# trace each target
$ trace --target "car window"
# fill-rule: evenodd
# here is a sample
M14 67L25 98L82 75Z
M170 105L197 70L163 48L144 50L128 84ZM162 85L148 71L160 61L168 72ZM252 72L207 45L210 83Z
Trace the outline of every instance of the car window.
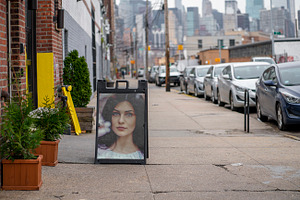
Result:
M280 79L283 84L287 86L300 85L300 66L296 66L298 67L291 67L283 68L279 68Z
M212 76L214 66L213 68L213 66L209 68L207 72L207 74L208 74L212 75L210 77Z
M178 71L176 67L171 67L170 70L170 72L178 72Z
M267 62L271 64L275 64L274 60L272 59L256 59L253 61L258 62Z
M189 74L194 74L195 76L195 68L192 68Z
M214 77L215 77L219 76L224 68L225 67L218 67L214 69Z
M160 73L165 73L166 71L165 67L163 65L160 69Z
M262 76L264 81L270 80L270 72L271 68L268 69L264 72Z
M263 71L269 67L269 65L250 65L246 66L242 66L236 67L234 69L234 77L237 79L256 79L260 77L262 75Z
M203 77L207 74L208 68L197 68L196 71L196 76L199 77Z
M270 80L271 80L275 83L279 82L277 80L276 72L274 67L273 66L270 70Z
M224 75L228 74L228 70L230 67L231 66L226 66L228 67L224 68L223 72L222 70L222 75Z

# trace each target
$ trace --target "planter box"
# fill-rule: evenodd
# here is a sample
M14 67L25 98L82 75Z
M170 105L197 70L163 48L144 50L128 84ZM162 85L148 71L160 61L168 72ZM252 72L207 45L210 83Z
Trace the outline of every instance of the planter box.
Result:
M2 189L5 190L39 190L42 184L42 178L41 180L42 170L42 155L41 155L36 159L16 159L13 161L4 159L2 162L3 171L2 178Z
M41 142L39 147L35 149L35 154L39 155L43 155L42 166L56 166L58 163L58 145L60 141L61 140L58 140L54 141L41 141Z
M95 107L91 107L93 106L89 107L77 107L75 108L78 119L80 126L81 130L90 133L92 132L95 119L94 121L94 119ZM73 124L72 126L72 130L74 130Z

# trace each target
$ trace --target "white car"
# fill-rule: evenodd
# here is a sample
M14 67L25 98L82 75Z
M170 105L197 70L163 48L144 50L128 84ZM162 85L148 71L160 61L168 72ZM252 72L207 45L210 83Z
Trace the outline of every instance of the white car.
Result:
M218 86L217 90L218 102L219 106L223 106L225 104L230 104L231 110L236 110L236 108L244 106L244 98L245 90L248 90L250 99L249 106L254 108L256 105L255 99L256 93L256 89L255 84L262 74L264 70L271 66L266 62L241 62L239 63L229 63L229 65L223 69L218 79Z
M206 75L204 79L204 96L205 100L208 100L210 98L213 103L217 103L217 91L218 81L218 77L221 73L224 68L230 64L228 63L224 63L220 64L212 65L208 70Z
M202 96L204 93L204 88L203 84L204 78L210 66L208 65L200 65L198 66L194 66L190 72L187 78L187 94L189 94L193 93L195 97Z
M143 77L144 75L144 68L139 68L138 71L138 77Z
M252 62L267 62L271 64L276 64L274 60L270 57L254 57L250 60L252 60Z
M160 85L165 84L166 72L166 66L162 65L163 66L159 66L155 77L155 82L157 86L162 86ZM175 85L173 86L178 85L180 84L179 80L180 76L180 73L176 67L177 66L171 65L169 69L170 72L169 77L169 83L173 83Z

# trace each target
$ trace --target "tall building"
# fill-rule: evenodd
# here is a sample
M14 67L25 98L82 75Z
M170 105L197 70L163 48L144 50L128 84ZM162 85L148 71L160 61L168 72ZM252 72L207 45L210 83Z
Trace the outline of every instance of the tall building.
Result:
M213 9L212 12L212 13L214 17L215 20L216 18L216 21L219 27L219 30L222 30L223 28L223 13L221 13L217 10Z
M272 7L275 8L279 8L283 7L289 11L290 13L291 20L294 22L296 16L295 9L295 0L272 0Z
M210 0L202 0L202 17L208 16L212 15L212 4Z
M182 0L175 0L175 8L177 8L179 10L183 11L184 9L183 5L182 4Z
M279 32L286 37L294 37L294 30L292 25L291 24L290 15L289 11L283 8L273 8L272 11L272 24L271 21L271 15L270 10L265 10L261 11L260 16L260 26L262 31L267 33L271 33L272 31L277 32Z
M199 35L199 14L198 7L188 7L187 10L187 34L188 36L192 36Z
M264 0L247 0L246 3L246 13L250 15L248 16L251 17L253 19L259 19L260 17L260 10L264 9Z
M237 12L238 8L237 5L237 1L235 0L225 0L225 14L223 19L224 21L224 29L225 31L237 29Z
M243 13L245 14L240 13L239 12L237 16L238 20L238 28L242 28L244 30L250 31L249 18L249 17L248 13Z
M135 16L139 14L145 13L146 9L146 5L147 5L145 0L120 0L119 8L119 16L124 19L124 27L127 28L132 28L134 27L136 22L135 20ZM151 8L151 3L149 0L148 5L148 7Z

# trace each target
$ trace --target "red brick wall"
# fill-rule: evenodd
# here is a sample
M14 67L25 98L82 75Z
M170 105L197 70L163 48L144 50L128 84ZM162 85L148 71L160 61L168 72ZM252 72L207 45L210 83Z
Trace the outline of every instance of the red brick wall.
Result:
M24 73L23 76L19 78L19 84L20 88L19 88L21 92L25 92L26 90L26 78L25 73L26 69L25 60L25 55L24 53L20 54L20 44L24 44L24 46L26 42L25 25L25 1L21 0L11 0L11 44L12 52L11 56L12 66L12 75L13 77L15 73L17 73L21 72L21 69ZM14 87L13 87L13 93L18 88Z
M0 4L0 94L3 90L7 91L7 47L7 40L6 29L7 31L6 24L6 1L1 1ZM2 112L2 102L0 98L0 116ZM0 119L1 121L1 116Z
M37 17L37 53L54 53L54 63L58 65L57 70L53 73L55 73L54 82L55 86L61 85L62 83L63 58L62 47L62 32L56 29L56 25L53 21L53 17L55 16L55 1L51 0L39 0L38 4ZM58 8L61 9L61 0L58 0Z

